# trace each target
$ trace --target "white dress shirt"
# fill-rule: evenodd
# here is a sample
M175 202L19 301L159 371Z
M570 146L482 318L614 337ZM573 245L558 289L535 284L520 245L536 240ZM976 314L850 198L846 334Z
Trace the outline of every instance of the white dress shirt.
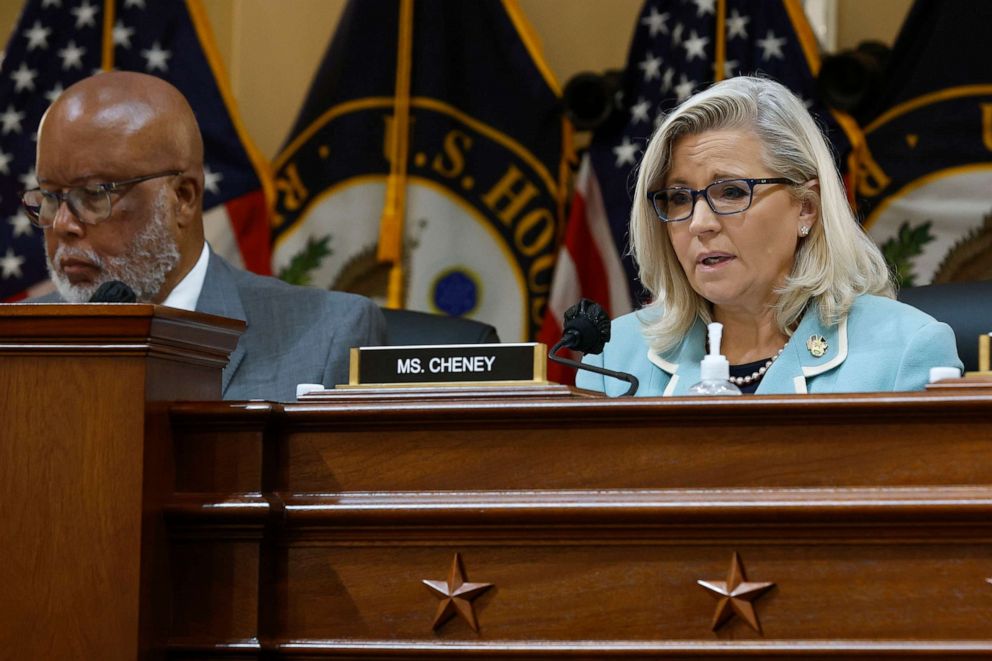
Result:
M205 240L201 253L195 265L190 271L172 290L162 304L170 307L194 311L201 293L207 270L210 252L208 244Z

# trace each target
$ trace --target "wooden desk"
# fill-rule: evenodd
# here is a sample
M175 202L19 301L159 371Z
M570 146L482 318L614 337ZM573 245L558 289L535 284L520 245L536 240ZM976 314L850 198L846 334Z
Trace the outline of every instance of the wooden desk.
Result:
M461 658L604 658L777 656L985 658L992 652L992 395L977 390L887 395L752 397L729 399L582 400L565 396L463 399L346 396L297 404L180 403L171 408L176 488L165 510L171 536L172 620L167 653L176 659ZM469 582L492 584L440 626L433 627L440 600L422 581L447 581L457 553ZM752 583L772 583L725 605L729 619L713 630L719 599L698 582L726 582L736 553ZM760 632L745 622L750 602Z

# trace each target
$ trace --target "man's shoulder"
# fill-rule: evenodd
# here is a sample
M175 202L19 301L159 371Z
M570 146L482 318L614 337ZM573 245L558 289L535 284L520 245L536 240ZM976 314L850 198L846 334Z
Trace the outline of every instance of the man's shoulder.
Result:
M302 306L313 311L333 308L338 314L344 310L359 310L376 307L371 300L361 295L287 283L275 277L260 275L231 267L232 275L241 294L244 305L249 306L253 303L260 303L272 306L298 309Z

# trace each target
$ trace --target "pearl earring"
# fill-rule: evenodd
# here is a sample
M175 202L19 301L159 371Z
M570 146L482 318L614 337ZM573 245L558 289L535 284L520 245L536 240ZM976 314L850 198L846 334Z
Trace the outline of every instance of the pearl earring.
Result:
M801 226L799 232L800 237L805 237L809 235L810 229L808 226Z

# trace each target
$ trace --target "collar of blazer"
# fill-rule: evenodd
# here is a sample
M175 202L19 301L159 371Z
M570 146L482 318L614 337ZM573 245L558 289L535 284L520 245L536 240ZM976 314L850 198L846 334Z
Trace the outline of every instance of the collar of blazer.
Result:
M248 323L244 307L232 271L233 267L228 264L211 249L204 283L196 307L197 311L240 320ZM244 342L240 340L222 374L222 394L226 391L245 354Z
M834 327L826 327L821 322L815 306L811 306L782 353L763 378L755 394L782 392L807 393L807 378L814 377L834 369L843 363L848 354L847 318ZM700 380L699 364L705 353L706 328L702 321L697 320L684 340L672 350L663 354L658 354L648 348L647 359L670 377L662 395L667 396L687 394L688 388ZM816 357L807 345L811 338L823 338L827 346L822 355Z

